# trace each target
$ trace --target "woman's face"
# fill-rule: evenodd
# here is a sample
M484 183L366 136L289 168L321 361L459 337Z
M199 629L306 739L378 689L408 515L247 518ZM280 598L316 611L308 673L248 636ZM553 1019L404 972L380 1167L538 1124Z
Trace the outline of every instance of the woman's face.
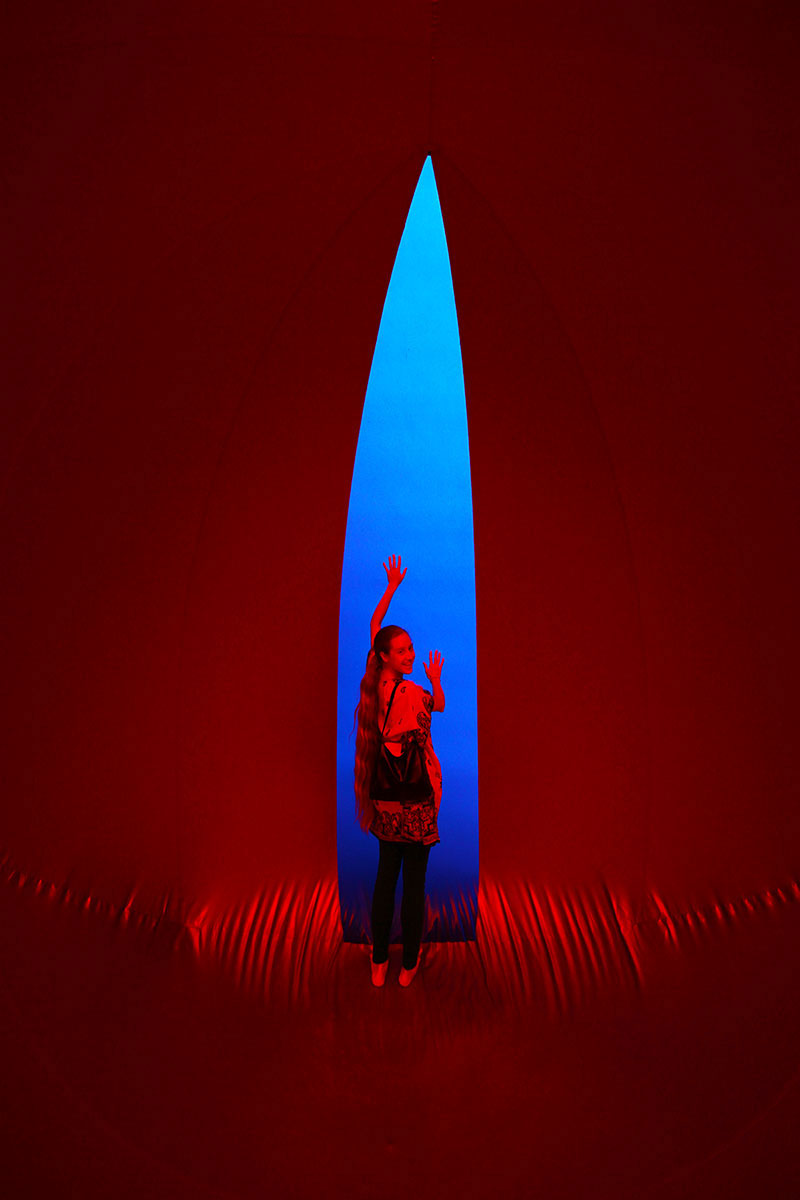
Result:
M407 633L395 635L391 640L388 653L382 652L382 659L384 667L402 675L411 673L413 667L415 654L412 642Z

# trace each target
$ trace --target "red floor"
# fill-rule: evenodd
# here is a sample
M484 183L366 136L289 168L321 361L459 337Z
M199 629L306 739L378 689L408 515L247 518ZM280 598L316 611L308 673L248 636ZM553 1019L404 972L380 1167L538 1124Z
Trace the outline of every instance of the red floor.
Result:
M4 880L0 888L4 1073L8 1091L3 1170L13 1200L57 1194L93 1199L286 1196L653 1197L659 1200L780 1200L800 1195L800 1158L793 1144L800 1117L798 1004L800 901L790 888L773 905L740 903L718 919L650 922L626 938L634 953L626 967L587 910L558 966L558 923L519 948L516 971L499 944L489 944L490 919L476 944L431 945L410 989L397 987L400 948L393 946L388 984L380 991L369 983L368 949L321 937L292 984L264 993L271 971L237 974L229 960L201 952L189 937L140 930ZM272 975L293 973L289 958L272 954Z

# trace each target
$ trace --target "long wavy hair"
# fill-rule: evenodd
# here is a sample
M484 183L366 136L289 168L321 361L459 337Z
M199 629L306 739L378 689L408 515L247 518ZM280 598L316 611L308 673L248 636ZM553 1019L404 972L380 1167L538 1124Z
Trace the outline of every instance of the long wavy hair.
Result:
M408 633L401 626L389 625L379 630L367 657L365 673L360 683L360 699L354 712L354 724L358 722L356 741L354 777L355 784L356 818L363 832L368 832L376 811L370 793L373 774L379 746L378 712L379 708L377 691L380 674L385 665L380 653L388 653L392 639L399 635Z

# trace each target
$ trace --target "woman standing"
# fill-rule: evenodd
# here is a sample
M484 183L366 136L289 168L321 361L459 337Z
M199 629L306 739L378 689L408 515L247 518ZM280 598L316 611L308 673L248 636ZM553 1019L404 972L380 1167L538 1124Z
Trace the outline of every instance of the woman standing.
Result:
M418 968L425 899L425 879L431 846L439 842L437 819L442 787L441 770L430 739L430 713L443 711L445 702L440 680L443 661L438 651L431 652L424 668L431 685L431 693L408 679L416 655L409 633L397 626L380 627L392 597L405 576L400 557L391 556L385 566L388 585L373 615L370 628L371 644L357 708L358 726L355 767L356 814L362 829L375 835L379 842L379 859L372 906L372 981L377 987L384 984L388 967L388 948L397 879L403 868L403 895L401 909L403 960L398 982L403 986L409 986Z

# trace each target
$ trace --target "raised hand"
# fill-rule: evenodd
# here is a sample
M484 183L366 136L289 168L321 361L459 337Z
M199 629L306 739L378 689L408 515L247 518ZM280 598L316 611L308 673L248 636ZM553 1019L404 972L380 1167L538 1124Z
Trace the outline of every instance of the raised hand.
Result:
M428 663L423 662L423 666L426 674L431 683L438 682L441 677L441 673L444 661L438 650L429 654L429 659Z
M383 565L387 573L388 584L391 588L396 589L402 581L408 568L401 570L401 556L393 556L389 556L388 563L384 562Z

